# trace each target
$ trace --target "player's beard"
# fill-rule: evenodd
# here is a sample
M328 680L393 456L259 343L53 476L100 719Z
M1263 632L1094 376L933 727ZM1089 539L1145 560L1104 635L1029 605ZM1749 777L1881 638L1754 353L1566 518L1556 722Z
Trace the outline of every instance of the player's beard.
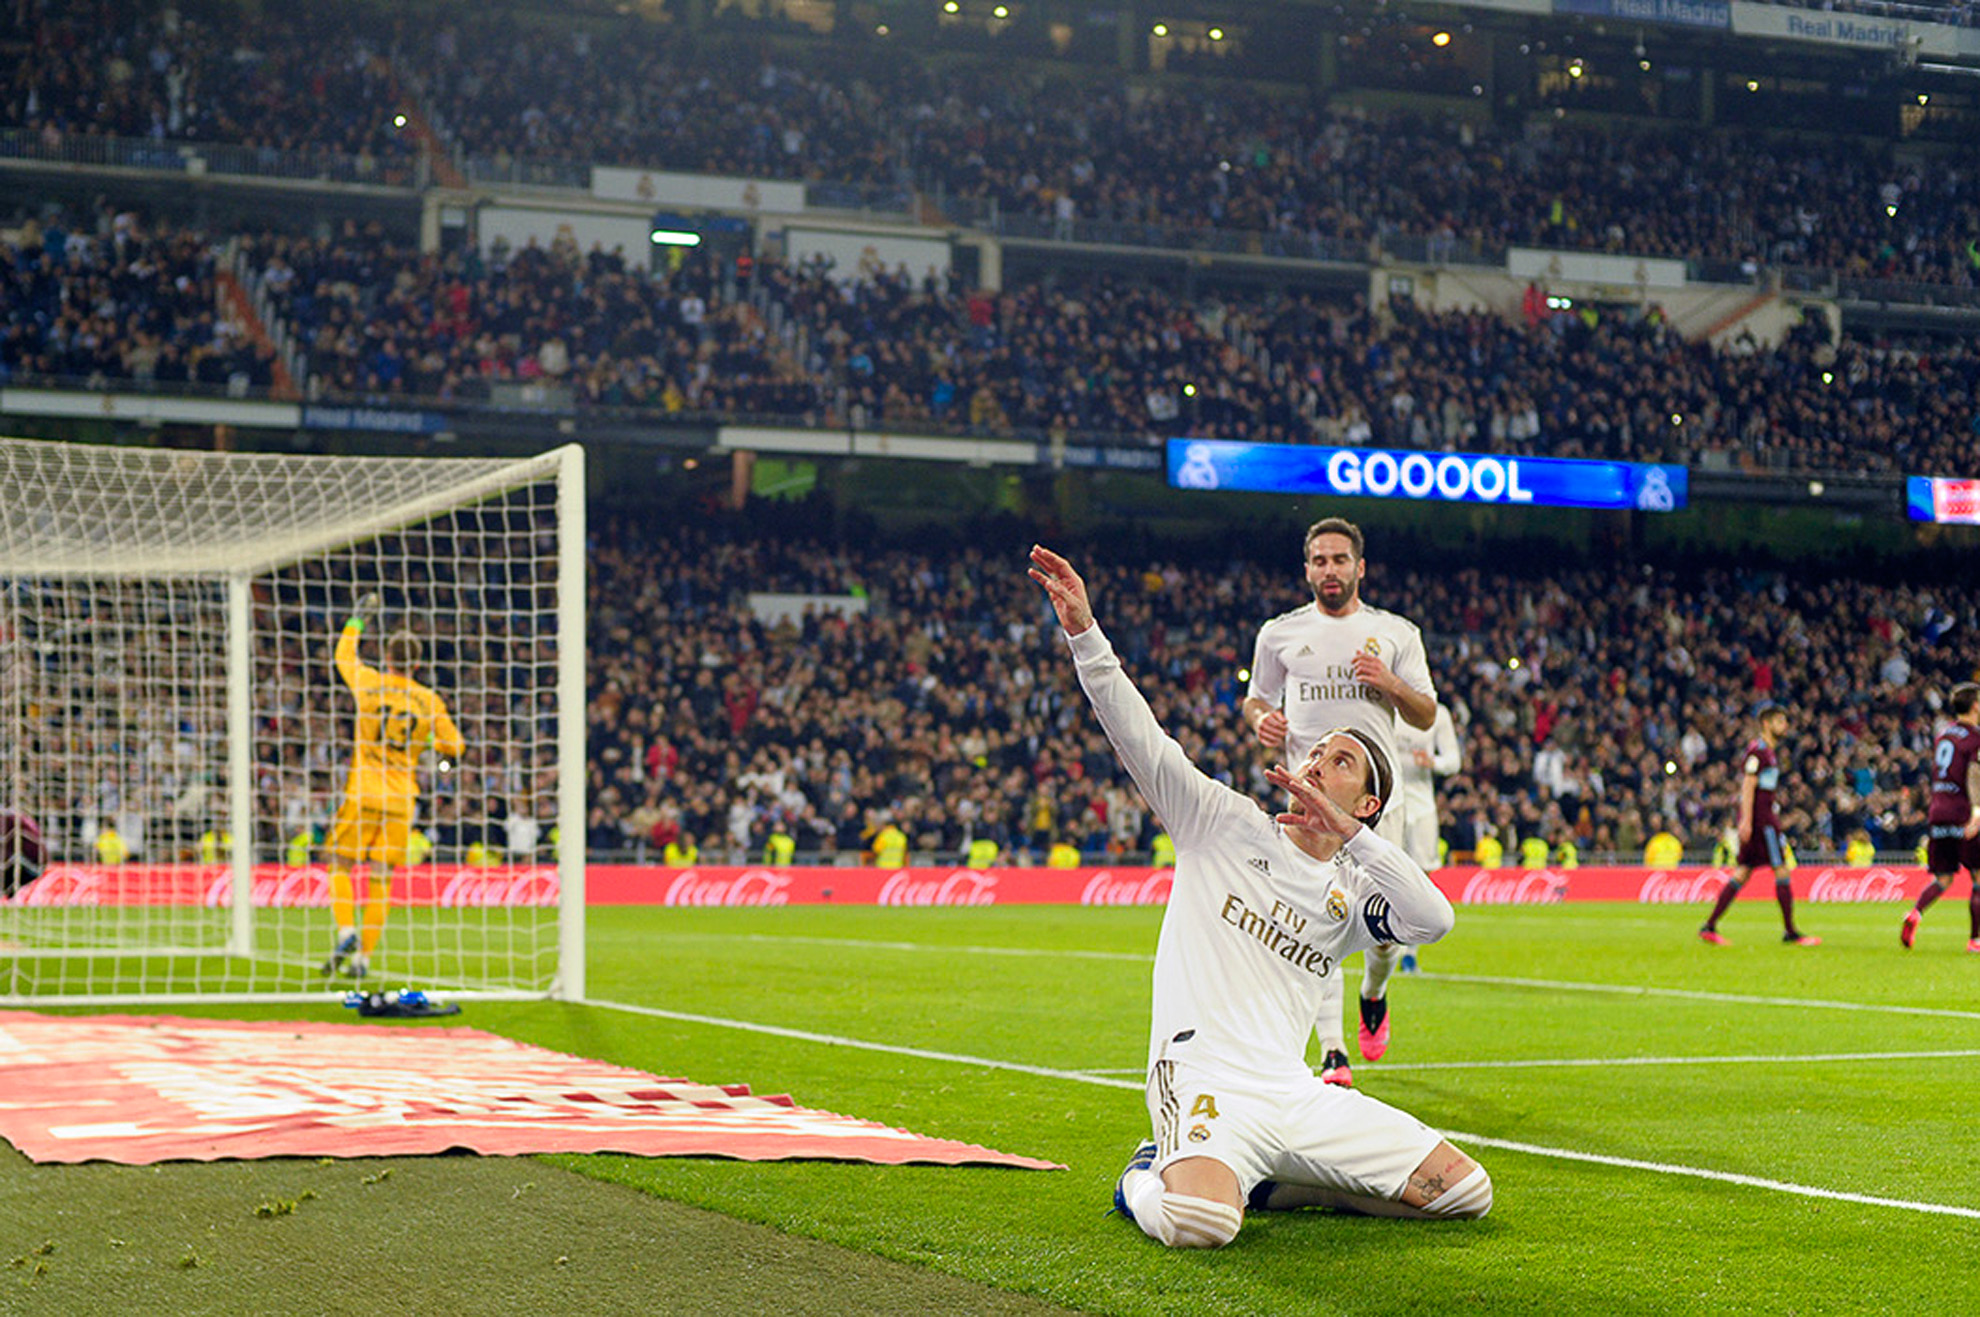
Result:
M1355 581L1325 580L1314 589L1315 600L1322 609L1331 612L1339 612L1354 603L1358 593L1358 585Z

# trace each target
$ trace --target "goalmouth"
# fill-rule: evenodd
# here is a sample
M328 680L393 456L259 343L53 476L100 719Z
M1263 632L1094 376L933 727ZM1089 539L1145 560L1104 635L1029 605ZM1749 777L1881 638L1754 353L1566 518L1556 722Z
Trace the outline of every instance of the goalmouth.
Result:
M338 457L197 452L0 439L0 1005L316 1000L351 989L416 987L461 1000L584 997L585 543L583 449L571 444L533 458ZM357 896L384 903L383 935L361 981L326 966L337 941L328 844L355 746L357 707L332 658L340 631L362 597L383 601L360 641L359 659L378 668L385 634L411 632L422 656L414 675L446 704L466 746L457 764L431 752L419 756L417 801L402 862L384 876L356 866Z

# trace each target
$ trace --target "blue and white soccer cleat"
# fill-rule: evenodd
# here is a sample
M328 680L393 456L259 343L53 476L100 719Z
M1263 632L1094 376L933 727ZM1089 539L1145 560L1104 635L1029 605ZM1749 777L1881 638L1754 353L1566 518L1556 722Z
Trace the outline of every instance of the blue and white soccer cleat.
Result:
M1124 1191L1124 1182L1127 1174L1135 1170L1150 1170L1157 1154L1157 1143L1148 1139L1139 1145L1117 1181L1113 1199L1113 1210L1133 1223L1135 1218L1129 1208Z

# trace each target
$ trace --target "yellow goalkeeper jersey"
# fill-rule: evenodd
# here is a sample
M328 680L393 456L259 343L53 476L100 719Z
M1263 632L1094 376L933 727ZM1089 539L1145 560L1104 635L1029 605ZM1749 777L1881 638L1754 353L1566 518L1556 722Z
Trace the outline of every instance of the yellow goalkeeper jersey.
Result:
M336 645L335 660L339 675L353 693L358 711L353 759L346 789L347 801L359 801L374 809L409 812L418 794L416 768L420 754L429 749L449 758L460 755L464 747L462 736L438 694L410 677L382 672L364 663L358 656L362 627L346 624Z

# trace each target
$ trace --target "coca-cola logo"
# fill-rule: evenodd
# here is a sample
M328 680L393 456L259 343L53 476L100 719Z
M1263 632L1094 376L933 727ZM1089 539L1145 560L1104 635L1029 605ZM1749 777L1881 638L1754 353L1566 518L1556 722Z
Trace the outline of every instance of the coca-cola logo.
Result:
M883 883L876 902L884 906L979 906L996 904L996 878L987 872L965 869L953 871L943 878L917 878L912 870L903 869L896 872Z
M18 904L32 906L93 906L105 903L104 881L100 872L74 866L58 865L48 867L38 878L19 891L13 899Z
M1860 871L1825 869L1817 873L1810 886L1806 900L1817 902L1847 902L1898 901L1906 899L1905 876L1886 868L1876 868Z
M697 869L689 868L680 872L669 885L662 904L669 906L782 906L788 903L789 877L772 870L764 869L748 869L733 878L705 877Z
M459 870L438 893L436 904L443 906L543 906L556 904L560 890L557 869L546 867L533 867L519 870Z
M1727 872L1722 869L1706 869L1693 872L1652 871L1643 881L1636 899L1641 903L1691 904L1715 898L1727 879Z
M1080 899L1081 905L1166 905L1169 899L1173 883L1173 869L1155 869L1142 877L1101 869L1094 873L1083 890Z
M1540 904L1555 903L1564 899L1567 885L1564 877L1549 870L1478 870L1467 880L1459 899L1461 904Z

